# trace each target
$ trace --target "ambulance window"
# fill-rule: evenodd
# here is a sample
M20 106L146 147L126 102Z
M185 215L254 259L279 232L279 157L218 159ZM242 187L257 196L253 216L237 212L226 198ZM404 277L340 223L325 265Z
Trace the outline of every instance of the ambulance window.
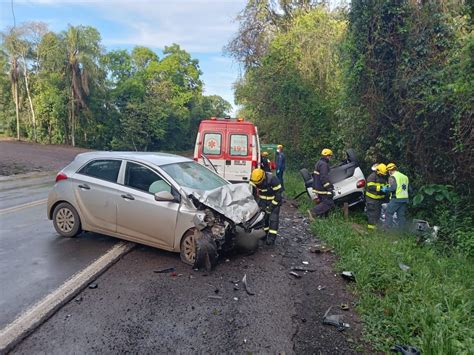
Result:
M204 154L209 155L220 155L221 153L221 134L215 133L206 133L204 136L203 145L204 143L203 152Z
M230 155L233 156L247 156L248 154L248 136L246 135L231 135L230 144Z

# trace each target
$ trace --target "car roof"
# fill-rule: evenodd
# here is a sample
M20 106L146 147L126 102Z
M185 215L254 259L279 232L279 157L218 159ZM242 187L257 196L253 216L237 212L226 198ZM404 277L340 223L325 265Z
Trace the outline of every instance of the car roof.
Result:
M132 160L144 163L151 163L155 165L160 166L173 163L192 161L191 159L181 156L172 154L155 152L142 152L126 151L122 152L114 151L96 151L92 152L89 152L78 154L75 159L84 162L93 159L125 159Z

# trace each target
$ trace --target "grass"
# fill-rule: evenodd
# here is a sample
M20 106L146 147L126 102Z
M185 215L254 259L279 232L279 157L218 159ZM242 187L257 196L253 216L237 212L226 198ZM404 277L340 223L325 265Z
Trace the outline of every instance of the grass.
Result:
M358 214L353 215L349 221L344 220L340 212L334 212L329 219L315 221L312 225L312 230L318 237L334 247L339 258L336 267L339 271L349 270L355 273L356 281L353 285L353 291L358 299L357 309L364 323L364 337L378 351L388 351L395 343L408 344L418 347L423 353L434 354L472 354L474 347L474 328L473 315L474 307L473 276L474 264L473 260L461 254L441 255L431 248L417 245L414 238L407 235L389 234L377 231L365 234L359 232L352 227L355 222L365 221L365 216ZM294 191L302 189L302 182L298 183L297 175L289 173L287 181L287 195L292 197ZM401 270L400 263L410 266L408 271ZM299 207L305 210L306 202Z

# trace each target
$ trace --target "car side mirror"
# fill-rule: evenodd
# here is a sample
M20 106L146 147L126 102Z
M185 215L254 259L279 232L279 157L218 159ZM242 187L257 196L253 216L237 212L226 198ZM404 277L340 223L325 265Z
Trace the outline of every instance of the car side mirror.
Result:
M162 191L155 193L155 200L161 202L165 201L166 202L172 202L176 201L175 197L168 191Z

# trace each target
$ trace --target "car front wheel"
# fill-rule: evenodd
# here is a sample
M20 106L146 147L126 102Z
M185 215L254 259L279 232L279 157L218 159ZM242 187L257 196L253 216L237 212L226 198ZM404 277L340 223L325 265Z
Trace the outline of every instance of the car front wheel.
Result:
M194 266L196 255L196 237L195 232L191 230L186 233L183 238L181 242L180 256L182 261L186 264Z
M64 202L57 205L54 210L53 215L53 224L56 230L61 236L68 237L75 237L80 233L81 229L81 222L78 214L75 208L69 203Z

